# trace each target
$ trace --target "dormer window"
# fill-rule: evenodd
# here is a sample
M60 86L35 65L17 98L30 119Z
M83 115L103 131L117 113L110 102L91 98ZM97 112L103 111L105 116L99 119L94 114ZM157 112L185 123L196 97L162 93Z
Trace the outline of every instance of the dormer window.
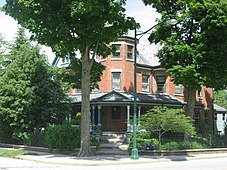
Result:
M111 58L121 58L121 53L120 49L121 45L119 44L112 44L112 50L113 48L114 52L112 52Z

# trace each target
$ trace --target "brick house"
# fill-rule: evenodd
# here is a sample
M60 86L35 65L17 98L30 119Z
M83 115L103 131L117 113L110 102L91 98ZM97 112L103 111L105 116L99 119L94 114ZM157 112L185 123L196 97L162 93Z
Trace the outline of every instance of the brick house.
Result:
M91 107L92 130L98 132L130 132L132 128L130 123L133 115L133 111L134 65L134 40L132 37L124 36L111 44L113 46L117 49L116 52L106 57L98 56L97 60L106 67L99 83L99 90L95 89L90 95ZM176 85L171 81L171 77L167 74L165 69L158 66L153 66L149 60L144 56L137 54L137 111L138 109L137 117L140 118L141 114L145 114L145 112L154 106L161 105L176 108L183 108L187 104L184 100L184 87L181 85ZM201 90L197 91L196 97L197 103L195 107L195 117L194 115L195 124L201 129L205 130L209 133L213 133L214 119L212 97L212 88L201 87ZM72 116L81 111L81 94L79 90L71 90L72 98L74 99Z

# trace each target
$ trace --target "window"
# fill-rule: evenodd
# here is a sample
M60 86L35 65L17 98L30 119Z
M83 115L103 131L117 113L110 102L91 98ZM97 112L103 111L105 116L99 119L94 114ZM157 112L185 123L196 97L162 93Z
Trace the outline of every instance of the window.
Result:
M112 89L115 90L120 90L121 88L121 73L119 72L112 72Z
M112 111L111 118L113 120L120 120L121 118L121 114L120 107L112 107Z
M130 45L127 45L127 59L133 59L133 55L134 47Z
M114 44L113 43L112 48L114 51L113 53L112 51L112 56L110 57L115 58L121 58L120 51L120 46L122 45L118 44Z
M175 94L177 94L182 95L183 93L183 85L179 84L180 85L175 85Z
M166 76L156 76L157 88L157 93L165 93L166 91L165 83L166 79Z
M198 91L198 97L202 98L202 89L201 87Z
M142 75L142 91L147 92L149 92L149 75Z

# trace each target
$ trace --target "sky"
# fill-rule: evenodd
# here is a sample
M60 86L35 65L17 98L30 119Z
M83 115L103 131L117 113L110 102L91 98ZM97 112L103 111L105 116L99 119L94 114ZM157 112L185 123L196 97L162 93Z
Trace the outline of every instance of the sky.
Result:
M141 25L140 31L145 31L155 25L155 19L160 17L159 16L151 6L145 6L142 1L143 0L127 0L126 7L126 15L135 18L136 22L140 23L140 27ZM8 41L12 41L15 37L15 33L17 32L17 28L18 26L16 21L11 17L7 15L6 15L2 12L0 12L0 34ZM157 52L157 47L150 45L148 41L147 40L147 36L144 36L140 41L140 46L138 47L140 51L141 51L145 54L143 55L148 55L148 52L151 57L152 57L156 50ZM55 56L52 52L51 48L43 46L42 47L43 51L48 57L49 62L52 63L53 60ZM5 0L0 0L0 7L4 5L5 4Z

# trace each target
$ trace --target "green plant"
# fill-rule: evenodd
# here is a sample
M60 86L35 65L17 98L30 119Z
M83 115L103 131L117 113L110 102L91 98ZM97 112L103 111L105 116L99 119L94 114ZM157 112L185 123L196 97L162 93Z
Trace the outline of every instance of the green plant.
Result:
M164 144L160 145L159 149L162 150L177 150L179 147L178 143L174 141L170 142L168 142Z
M44 143L45 137L45 132L43 131L39 131L41 132L36 132L30 135L30 141L29 145L34 146L41 147L45 147L45 141Z
M46 144L48 148L52 149L69 150L76 149L74 148L80 147L80 128L76 127L72 127L70 124L66 123L65 124L59 125L53 125L47 128L47 130L45 133L45 144Z
M187 141L175 142L177 141L170 141L172 142L168 142L159 146L161 147L158 149L163 150L175 150L190 149L202 149L206 148L206 146L202 144L197 142Z
M183 133L190 134L190 135L195 133L195 129L191 122L189 117L181 113L184 111L181 109L173 109L166 107L156 106L148 111L147 113L141 116L141 123L142 127L146 129L150 129L153 133L157 134L160 143L163 135L169 132L176 133Z

